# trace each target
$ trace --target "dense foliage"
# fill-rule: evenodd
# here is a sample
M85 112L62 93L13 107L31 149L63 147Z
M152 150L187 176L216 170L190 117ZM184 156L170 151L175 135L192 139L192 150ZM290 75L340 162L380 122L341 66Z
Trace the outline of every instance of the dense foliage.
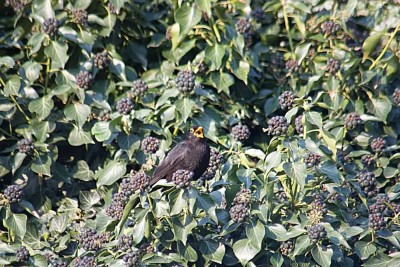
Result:
M398 183L400 176L400 69L400 1L322 0L253 0L130 0L91 1L87 0L0 0L0 265L31 266L300 266L400 266L400 187ZM202 125L212 150L209 167L200 180L190 181L194 174L182 169L175 174L173 182L160 182L149 189L149 180L154 169L174 144L181 139L192 125Z

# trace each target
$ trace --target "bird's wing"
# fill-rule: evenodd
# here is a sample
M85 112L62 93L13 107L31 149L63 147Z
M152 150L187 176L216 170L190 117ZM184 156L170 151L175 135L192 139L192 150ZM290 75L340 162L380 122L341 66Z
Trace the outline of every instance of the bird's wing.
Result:
M154 184L158 181L164 178L167 178L168 175L172 175L172 171L173 173L178 167L182 160L189 155L190 155L190 150L189 145L185 142L181 142L176 145L168 154L155 170L152 177L150 181L150 185Z

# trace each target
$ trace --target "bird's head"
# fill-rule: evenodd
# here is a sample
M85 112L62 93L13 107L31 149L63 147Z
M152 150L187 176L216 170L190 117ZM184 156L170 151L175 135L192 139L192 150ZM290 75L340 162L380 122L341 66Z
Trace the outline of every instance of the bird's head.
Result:
M189 134L189 138L197 138L202 139L204 138L203 127L199 126L194 126L190 128Z

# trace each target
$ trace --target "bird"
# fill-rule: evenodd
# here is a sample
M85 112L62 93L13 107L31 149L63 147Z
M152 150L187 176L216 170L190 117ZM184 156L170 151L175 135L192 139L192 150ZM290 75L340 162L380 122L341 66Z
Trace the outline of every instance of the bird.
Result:
M192 126L189 131L186 139L180 142L174 147L169 152L162 162L157 166L150 180L150 187L160 180L165 178L168 182L172 181L173 174L178 170L186 170L194 173L192 180L198 180L206 170L209 164L210 154L210 148L204 136L203 127L199 126Z

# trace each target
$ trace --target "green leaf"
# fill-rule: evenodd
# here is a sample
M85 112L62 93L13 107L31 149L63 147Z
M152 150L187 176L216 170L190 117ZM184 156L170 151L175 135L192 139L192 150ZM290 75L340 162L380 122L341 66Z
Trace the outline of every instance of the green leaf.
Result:
M79 194L80 207L85 210L89 210L90 209L95 205L100 203L101 199L101 198L98 192L94 191L80 191Z
M62 233L66 230L70 222L69 223L69 218L68 214L64 213L56 216L51 219L50 224L49 231L55 232Z
M322 118L320 113L318 112L307 111L306 113L305 111L306 120L311 124L315 125L319 128L322 128L323 123L322 122Z
M65 108L64 113L66 117L70 120L73 120L77 122L79 127L83 126L85 123L89 115L91 110L90 107L84 104L78 103L80 102L76 102L74 103L69 105Z
M376 252L377 248L376 247L373 243L369 242L361 241L359 241L355 243L354 248L356 253L362 260L366 260L367 259Z
M172 221L173 223L172 227L175 236L175 240L179 240L180 241L185 245L186 245L188 236L197 225L197 222L190 216L182 215L184 216L178 217L174 217Z
M7 70L13 67L14 67L15 63L14 59L12 57L8 56L2 56L4 57L0 57L0 67L5 69Z
M213 240L203 240L200 242L199 249L200 251L202 256L208 260L221 264L223 259L225 255L225 246L221 243L217 242Z
M51 4L51 0L36 0L32 2L32 9L35 15L39 16L43 18L53 18L55 17L53 9Z
M370 54L375 50L376 46L380 43L383 36L386 32L386 30L371 35L365 40L362 47L363 51L363 58L364 60L369 57Z
M31 56L39 51L42 46L42 43L44 39L46 36L46 34L42 32L36 32L38 33L34 33L29 39L27 44L30 46L30 51L29 55Z
M205 50L205 62L209 67L210 70L218 70L220 69L222 64L222 60L225 54L226 50L224 45L216 44L212 45L214 46L208 46Z
M79 146L87 144L94 144L94 142L89 132L87 132L75 125L73 125L73 128L68 137L68 141L70 145L75 146Z
M105 167L97 172L96 172L95 176L97 180L97 187L99 187L105 185L111 185L123 176L126 172L126 164L122 162L115 161L111 161L107 163Z
M75 173L73 175L74 178L84 181L89 181L93 180L94 176L93 170L92 172L86 162L86 161L81 160L77 162L77 169Z
M181 38L187 34L193 27L194 26L200 22L201 18L201 11L194 4L190 5L190 4L185 3L176 11L175 16L175 21L179 23L180 28L180 32Z
M43 68L42 65L32 61L30 61L23 64L23 68L25 71L25 75L28 80L32 83L36 81L38 79Z
M320 171L324 174L335 183L338 185L340 184L340 174L337 168L335 163L331 161L324 161L320 167Z
M109 122L101 121L97 121L93 126L91 130L91 132L95 137L97 141L102 142L103 142L107 140L111 137L112 133L110 129L110 124Z
M232 247L235 255L244 266L247 262L248 262L254 258L254 257L260 250L251 240L247 239L243 239L234 243Z
M265 161L264 172L268 173L272 169L280 165L281 163L281 156L282 152L278 151L274 151L270 153L269 153L266 158Z
M305 43L301 45L300 45L295 48L295 56L297 61L297 65L299 65L300 66L305 57L308 55L309 48L310 48L312 44L310 43ZM296 17L297 19L297 16Z
M212 72L211 75L211 81L210 79L211 85L215 87L219 93L222 92L224 92L229 95L229 87L233 85L234 83L234 79L231 74L225 73Z
M317 263L323 267L330 267L333 254L333 249L325 246L323 247L319 245L318 245L314 247L311 252L314 259Z
M19 91L21 87L21 81L19 77L15 75L16 76L12 76L12 78L8 80L4 89L4 94L5 96L14 95L18 95Z
M47 155L41 155L38 157L36 157L31 166L32 171L40 175L44 175L51 176L51 166L52 162L51 158Z
M215 203L211 196L208 194L199 194L197 198L196 199L196 205L201 209L205 210L212 220L217 223L218 221L215 210Z
M183 123L184 121L185 123L190 116L191 116L193 108L195 107L195 102L189 98L186 98L185 96L185 98L177 100L175 103L176 108L182 116Z
M247 85L247 80L250 69L250 64L242 60L236 61L234 60L230 62L230 68L232 72L237 78L241 80Z
M51 97L47 96L45 96L38 99L31 101L28 106L30 112L35 113L38 115L38 119L41 120L47 118L54 107L54 103Z
M297 161L299 162L288 162L283 164L283 168L286 174L291 178L299 185L301 190L304 188L306 176L307 176L306 166L304 162L303 162Z
M180 190L175 190L169 194L170 206L170 214L171 216L174 215L181 213L181 211L187 207L187 203L183 197L184 190L178 189Z
M6 227L14 232L15 235L22 239L24 238L26 231L27 220L27 216L24 214L15 214L10 212L6 218L5 223L6 223Z
M67 53L68 49L68 45L65 43L61 43L57 41L51 41L50 46L46 47L44 51L47 56L51 59L51 69L55 70L60 69L64 69L65 65L69 58L68 54Z
M386 97L381 97L377 98L371 98L369 102L367 102L367 106L372 113L381 120L381 121L386 122L387 117L392 108L392 105L390 100Z
M250 224L246 225L246 234L248 238L257 248L261 250L262 246L262 243L265 236L265 228L263 224L258 220L255 223L253 220Z

